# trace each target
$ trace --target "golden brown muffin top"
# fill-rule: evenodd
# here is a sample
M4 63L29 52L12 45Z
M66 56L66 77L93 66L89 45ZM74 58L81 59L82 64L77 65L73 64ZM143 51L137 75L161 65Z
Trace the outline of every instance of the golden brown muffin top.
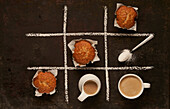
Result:
M92 47L91 43L85 40L80 40L82 41L78 41L75 43L75 47L73 55L75 61L81 65L83 65L87 64L94 59L95 55L95 50L93 46Z
M56 79L54 75L50 72L45 72L45 73L41 71L39 73L38 71L38 76L35 78L34 78L33 82L35 86L38 90L40 93L49 93L55 89L56 85Z
M135 8L124 6L120 6L116 12L117 17L116 21L117 19L117 22L120 27L128 29L132 27L132 25L133 27L135 23L135 19L137 16L137 12L133 9Z

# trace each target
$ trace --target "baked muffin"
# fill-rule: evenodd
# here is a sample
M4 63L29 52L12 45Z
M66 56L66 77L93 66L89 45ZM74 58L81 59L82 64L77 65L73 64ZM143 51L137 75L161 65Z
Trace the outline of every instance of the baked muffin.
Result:
M45 73L41 71L37 73L39 74L38 75L35 79L34 77L33 83L38 90L38 92L43 93L47 93L47 94L54 90L56 86L56 79L54 75L50 72L45 72Z
M95 55L95 50L93 46L92 47L91 43L85 40L80 40L82 41L77 41L74 46L75 46L74 52L73 55L74 60L81 65L83 65L87 64L94 59Z
M132 25L133 27L135 23L135 19L137 16L137 12L133 9L135 8L124 6L120 6L116 12L116 20L118 25L122 28L128 29L132 27Z

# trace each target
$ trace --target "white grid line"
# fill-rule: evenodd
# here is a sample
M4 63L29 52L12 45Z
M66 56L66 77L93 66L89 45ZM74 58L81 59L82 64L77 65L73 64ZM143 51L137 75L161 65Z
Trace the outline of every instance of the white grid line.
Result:
M107 50L108 52L107 47L107 12L108 10L106 6L104 6L104 38L105 52L105 70L106 84L106 100L109 101L109 76L107 66L108 68L108 55Z
M29 37L50 37L63 36L65 34L67 36L82 36L86 35L95 36L104 36L104 35L116 37L146 37L152 34L153 35L155 34L151 33L131 33L127 34L123 33L110 33L106 32L108 33L100 32L80 32L76 33L27 33L26 36Z
M67 6L64 6L64 16L63 29L63 35L64 49L64 63L65 71L64 69L65 73L65 100L67 104L69 102L68 91L68 78L67 65L67 48L66 43L67 45L66 38L66 34L65 36L66 32L67 20Z
M107 70L116 70L114 71L118 70L116 71L123 70L150 70L154 68L154 66L129 66L127 67L107 67ZM105 67L67 67L66 69L69 70L105 70ZM28 70L45 70L52 69L61 70L65 70L65 68L66 67L51 67L44 66L40 67L27 67Z
M68 74L67 70L103 70L105 71L106 81L106 100L109 101L109 74L108 70L115 70L119 71L126 70L149 70L155 68L152 66L138 66L120 67L108 67L108 59L107 38L108 36L117 37L146 37L150 35L155 35L152 33L132 33L128 34L124 33L108 33L107 30L107 20L108 18L107 13L108 9L107 6L104 6L104 32L84 32L70 33L66 33L67 21L67 6L64 6L64 14L63 29L63 33L27 33L26 36L29 37L50 37L63 36L64 50L64 67L50 67L46 66L32 67L27 67L28 70L37 70L42 69L46 70L53 69L60 70L64 70L65 78L65 99L66 103L69 103L68 88ZM67 46L66 36L86 36L84 35L96 36L100 36L104 37L105 53L105 67L68 67L67 64Z

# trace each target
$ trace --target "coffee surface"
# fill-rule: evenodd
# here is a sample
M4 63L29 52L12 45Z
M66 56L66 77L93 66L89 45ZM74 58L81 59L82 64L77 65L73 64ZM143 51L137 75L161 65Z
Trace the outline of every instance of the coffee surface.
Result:
M84 89L85 93L90 94L94 94L97 90L98 87L97 84L93 81L90 80L88 81L84 84Z
M133 76L129 76L127 77L126 77L123 79L122 80L120 83L120 89L123 94L127 96L132 97L138 95L142 89L142 85L141 81L137 78Z

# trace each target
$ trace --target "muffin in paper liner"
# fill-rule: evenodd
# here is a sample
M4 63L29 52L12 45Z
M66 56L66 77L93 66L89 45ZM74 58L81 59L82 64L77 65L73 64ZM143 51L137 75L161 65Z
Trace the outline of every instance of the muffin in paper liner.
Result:
M84 39L80 38L82 39L75 39L71 41L68 45L68 46L72 52L73 55L74 51L75 46L74 46L77 41L85 40L91 43L92 46L95 50L95 56L93 60L90 62L93 63L97 61L100 61L100 57L99 59L98 54L96 47L94 46L98 44L98 42L90 39ZM75 61L73 56L72 55L72 60L75 67L80 66L81 67L85 67L88 63L85 65L81 65Z
M37 89L38 89L34 84L33 82L34 78L35 78L39 75L37 74L43 70L38 70L35 74L32 79L32 83L33 87L37 88L36 89L35 92L35 96L39 97L43 95L41 94L45 94L44 93L40 93ZM47 72L53 73L52 74L56 77L58 73L58 71L56 70L49 70ZM55 89L49 93L51 95L55 93L57 91Z
M137 22L135 21L134 27L133 25L130 29L129 27L129 29L123 28L119 26L116 20L116 17L114 20L114 27L117 27L123 29L130 30L137 31ZM120 6L127 6L121 3L117 3L115 14L116 16L116 11L118 10ZM131 8L135 8L134 9L137 13L137 15L136 20L138 17L138 10L137 12L138 8L137 7L133 7ZM126 7L130 7L132 6L128 6Z

